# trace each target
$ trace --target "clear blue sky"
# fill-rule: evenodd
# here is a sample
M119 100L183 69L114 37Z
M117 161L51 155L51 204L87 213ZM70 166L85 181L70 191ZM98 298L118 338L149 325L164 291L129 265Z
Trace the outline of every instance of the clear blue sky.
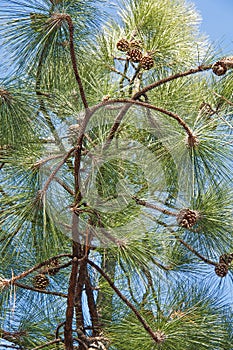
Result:
M233 55L233 0L191 0L195 5L202 17L202 21L201 30L202 31L209 35L211 41L216 42L221 42L221 47Z

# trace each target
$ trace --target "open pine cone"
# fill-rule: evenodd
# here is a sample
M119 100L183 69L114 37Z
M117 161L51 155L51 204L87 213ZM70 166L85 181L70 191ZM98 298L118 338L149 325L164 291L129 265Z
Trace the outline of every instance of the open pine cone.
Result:
M151 56L147 54L148 55L143 56L140 61L140 64L143 69L147 70L151 69L154 65L154 61L152 57Z
M127 58L131 61L135 63L141 62L140 61L142 57L142 53L140 49L136 48L134 48L127 52Z
M217 276L221 277L225 277L227 275L228 271L228 265L222 262L222 263L217 264L215 267L215 272Z
M43 290L46 289L50 282L49 281L48 277L46 275L42 274L39 274L35 276L34 275L32 283L35 288Z
M127 52L129 50L130 46L129 42L125 39L120 39L117 43L116 45L117 49L124 52L124 51Z
M227 71L227 67L225 63L223 62L225 61L217 61L217 62L213 64L212 69L213 73L219 76L224 75Z
M177 221L180 227L190 228L195 225L198 219L198 215L197 211L191 210L187 208L188 209L182 209L177 215Z

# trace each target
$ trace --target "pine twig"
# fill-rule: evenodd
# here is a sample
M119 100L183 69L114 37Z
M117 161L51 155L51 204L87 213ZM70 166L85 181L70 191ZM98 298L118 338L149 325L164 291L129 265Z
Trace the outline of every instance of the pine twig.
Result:
M76 59L74 44L74 27L73 22L70 16L71 15L66 14L65 16L65 20L67 21L69 29L70 39L69 37L70 48L71 62L72 60L73 69L77 83L78 83L80 93L83 104L86 109L88 108L88 105L85 94L81 79L78 71Z
M177 236L175 236L176 239L190 251L198 257L203 261L206 263L210 265L217 266L218 263L212 261L206 258L199 253L191 246L183 240L181 239Z
M58 184L62 187L72 196L76 195L75 194L73 190L63 181L59 178L55 176L54 179Z
M145 87L134 95L132 98L132 99L136 100L147 92L161 85L176 79L194 74L208 70L212 69L212 65L206 65L208 66L202 65L196 68L192 69L189 70L184 72L178 73L175 74L160 80L149 85Z
M65 348L68 350L73 350L73 342L72 327L73 321L74 303L76 291L76 283L78 271L78 258L74 256L72 263L72 269L70 277L68 292L67 303L66 316L66 320L64 328L64 340Z
M95 337L98 333L97 329L99 328L99 319L97 310L95 300L93 293L93 289L91 284L90 277L88 274L87 268L86 266L86 270L85 289L87 297L88 306L90 314L91 321L93 328L92 335Z
M65 298L67 298L67 294L62 293L54 291L49 291L42 289L32 287L28 285L23 284L16 282L15 281L14 285L20 288L29 290L45 294L57 296Z
M116 68L109 65L106 66L111 70L111 71L116 73L117 74L122 76L122 78L128 80L130 83L130 78L125 74L116 69Z
M46 347L57 343L61 342L63 341L59 338L57 339L55 339L42 345L36 347L31 350L37 350L42 349Z
M44 159L42 159L38 161L32 165L32 168L39 168L51 160L56 160L54 159L62 158L63 154L62 152L62 154L58 154L56 155L50 156Z
M167 228L172 234L176 239L178 241L183 245L190 251L199 258L206 263L210 265L212 265L216 266L218 263L212 261L206 258L198 252L190 245L183 240L165 223L159 220L158 223L163 226Z
M103 150L106 150L108 147L120 125L123 118L131 106L130 104L125 104L121 109L116 118L111 128L105 144L103 147ZM123 101L125 100L124 98Z
M157 335L153 330L147 323L143 317L141 315L136 308L120 291L115 285L114 283L109 277L100 267L90 260L88 259L87 261L89 264L90 265L99 272L108 283L113 290L115 291L118 296L131 310L135 315L144 328L155 342L156 343L160 343L160 340Z
M119 83L120 90L122 93L123 95L123 90L124 86L123 86L125 78L126 75L128 70L129 65L129 61L130 60L126 59L124 67L124 71L123 72L122 77ZM127 80L130 82L130 79Z
M80 263L78 279L77 280L75 290L74 304L76 315L76 328L79 329L84 329L84 325L83 308L82 296L83 290L85 284L86 274L86 263L87 265L86 259Z
M233 106L233 102L226 98L226 97L215 92L213 92L214 94L215 95L220 98L222 99L230 105Z
M194 136L191 130L188 126L179 116L175 114L162 108L157 107L150 104L139 101L134 101L139 99L140 96L144 96L149 91L161 85L176 79L211 69L212 65L203 66L198 66L197 68L191 69L187 71L175 74L160 80L145 87L137 93L133 95L132 99L117 99L113 100L103 101L99 104L95 106L91 109L91 115L97 110L102 107L114 103L119 103L123 102L127 104L128 103L132 103L144 106L145 107L159 111L177 120L180 125L184 128L191 140L195 137ZM117 130L119 126L121 121L128 110L130 106L124 106L119 113L116 119L114 124L111 129L107 142L108 143L113 139L114 135Z
M136 79L137 78L139 77L141 68L139 64L138 66L135 70L135 72L131 80L130 80L129 93L130 97L133 91L133 85Z
M160 107L155 106L145 102L132 99L126 99L121 98L117 99L113 99L105 102L106 105L113 103L124 103L126 104L125 108L128 104L128 107L126 111L130 108L131 105L137 105L145 107L154 110L158 111L176 120L183 128L186 132L187 134L190 138L194 138L192 131L182 118L178 115L172 112ZM120 121L121 121L123 117L121 115L121 119L115 121L114 125L117 124L119 128ZM116 127L113 127L114 131ZM112 133L113 135L113 130Z
M55 333L55 339L58 339L59 337L59 331L61 327L65 325L65 321L60 323L59 323L56 328Z
M137 204L153 209L167 215L173 216L177 216L177 213L172 212L164 208L159 207L156 205L149 203L144 200L142 200L138 198L135 196L131 197L136 201Z
M39 191L39 194L40 198L43 198L50 184L53 180L55 177L57 173L64 164L75 150L75 148L73 148L69 150L69 151L65 156L59 163L52 173L51 173L46 182L42 190Z
M14 282L25 277L34 271L37 270L46 265L49 265L54 259L58 259L64 257L68 257L72 258L72 255L70 254L60 254L60 255L52 257L42 262L27 270L18 275L13 277L10 279L6 280L7 283L6 284L10 285L16 283Z

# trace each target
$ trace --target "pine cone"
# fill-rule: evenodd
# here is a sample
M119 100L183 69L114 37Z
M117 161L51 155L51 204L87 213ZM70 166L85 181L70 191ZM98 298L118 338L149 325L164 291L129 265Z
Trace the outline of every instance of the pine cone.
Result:
M228 271L228 265L222 262L222 263L217 264L215 267L215 272L217 276L221 277L225 277L227 275Z
M134 48L136 49L133 49L127 52L127 58L131 61L135 63L141 62L140 61L142 57L142 53L141 50Z
M32 283L35 288L43 290L49 285L49 281L48 277L43 274L39 274L35 276L34 277Z
M184 209L180 210L180 211L177 216L177 221L179 225L179 226L187 228L189 228L195 225L198 219L198 215L197 211L194 211L187 208L188 209Z
M219 76L223 75L227 72L227 68L226 64L222 61L217 61L217 62L213 64L212 69L213 73Z
M154 65L154 63L153 59L150 55L146 55L142 57L140 61L140 64L143 69L147 70L151 69Z
M129 50L130 46L129 42L125 39L121 39L117 42L116 46L118 50L127 52Z

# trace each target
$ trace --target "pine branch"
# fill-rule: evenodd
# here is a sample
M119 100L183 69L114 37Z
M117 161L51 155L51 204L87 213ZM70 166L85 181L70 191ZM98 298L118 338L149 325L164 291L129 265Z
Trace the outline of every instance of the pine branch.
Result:
M93 335L94 337L99 334L98 330L100 327L99 319L97 310L96 305L95 299L93 293L93 289L91 284L90 277L88 273L87 267L86 265L86 270L85 289L87 297L88 307L90 314L91 321L93 329Z
M61 186L72 196L76 195L75 194L73 190L63 181L59 178L55 176L54 179L57 183Z
M50 184L54 179L57 173L64 164L69 158L75 150L75 148L73 148L69 150L69 151L65 156L59 163L52 173L51 173L44 186L43 189L39 191L39 198L42 199L47 191Z
M42 349L48 346L58 343L62 342L63 341L59 338L57 339L53 339L55 340L46 343L42 345L36 347L30 350L37 350Z
M149 203L144 200L141 200L135 196L131 197L134 199L137 204L153 209L167 215L174 216L176 217L177 215L177 213L172 212L166 209L159 207L156 205Z
M14 285L20 288L21 288L37 292L45 294L57 296L65 298L67 298L67 294L62 293L54 291L49 291L42 289L36 288L28 285L22 284L18 282L14 282Z
M175 238L190 251L198 257L203 261L208 264L210 265L217 266L218 263L212 261L206 258L199 253L191 246L183 240L179 238L180 237L176 235Z
M126 105L129 104L129 106L127 110L129 109L131 104L133 105L137 105L141 106L154 110L158 111L176 120L183 128L186 132L187 134L190 138L194 138L194 136L190 128L189 127L181 117L174 113L163 108L152 105L145 102L139 101L135 101L132 99L123 99L119 98L121 99L115 99L107 101L106 100L106 104L117 103L125 103ZM118 128L122 119L124 115L120 117L122 118L121 119L115 120L114 126L115 124L117 125L113 127L114 134Z
M55 267L48 267L44 269L46 270L42 270L41 273L47 273L49 274L50 272L54 272L56 273L60 271L60 270L70 266L72 264L72 260L64 264L59 265Z
M73 38L74 33L74 29L73 22L71 18L67 13L66 15L62 15L67 22L68 23L70 38L69 40L70 44L70 51L71 59L76 80L78 84L81 97L83 104L86 109L88 108L88 105L83 87L81 79L78 71L76 59L74 44L74 36Z
M123 80L125 79L129 81L130 83L130 78L127 76L125 72L123 72L123 73L118 70L114 67L107 65L108 68L112 71L119 75L121 75Z
M213 92L215 96L216 95L218 97L219 97L229 104L229 105L233 106L233 102L228 99L222 95L219 94L215 92Z
M78 278L76 285L75 295L74 304L76 316L76 328L79 329L84 329L84 325L83 306L82 297L83 289L85 284L86 274L86 263L87 265L86 259L80 263Z
M30 274L34 271L37 270L46 265L49 265L54 259L58 259L63 257L67 257L72 258L72 255L68 254L60 254L60 255L52 257L42 262L27 270L16 276L14 276L10 279L7 279L0 282L5 282L5 284L9 286L11 284L15 284L15 280L16 281L25 277Z
M141 75L140 69L141 71L141 68L140 63L137 68L136 68L133 76L131 80L130 79L129 89L129 93L130 97L133 91L133 86L136 79L139 78L140 74ZM140 90L140 85L139 88Z
M139 321L147 332L155 342L155 343L159 344L161 342L157 335L147 323L135 307L120 291L115 285L114 283L109 277L100 267L90 260L88 258L88 264L90 265L100 273L108 283L113 290L115 291L118 296L133 312Z
M63 153L61 154L53 155L48 157L44 159L42 159L38 161L32 165L32 168L39 168L45 164L46 163L50 161L50 160L54 160L60 158L65 154Z
M210 265L212 265L216 266L218 263L212 261L208 259L203 256L198 252L190 245L180 238L176 233L176 232L171 229L167 224L159 220L157 222L161 225L165 227L173 234L177 241L178 241L183 245L190 251L199 258L206 263Z
M154 88L171 81L175 79L193 74L211 69L212 65L206 66L200 66L195 69L191 69L185 72L179 73L160 80L156 82L145 87L134 95L133 95L132 99L119 99L104 101L100 104L96 106L92 112L96 111L99 108L105 105L108 105L112 103L122 103L120 102L129 103L135 103L131 100L137 100L141 96L145 96L146 93ZM185 122L177 115L173 113L162 108L157 107L150 104L139 101L138 100L136 104L159 111L177 120L180 125L184 128L190 138L189 142L195 139L195 138L191 130ZM128 111L129 107L124 106L117 117L110 131L109 136L106 143L108 144L113 138L126 112Z
M109 135L106 141L106 143L104 147L107 148L109 144L114 137L115 134L118 129L123 118L131 106L132 105L137 105L142 106L146 108L158 111L176 120L183 128L187 134L190 142L196 139L195 135L192 132L192 131L182 118L178 115L172 112L160 107L155 106L145 102L131 99L119 98L117 99L113 99L105 101L103 101L99 104L91 108L90 113L90 115L93 115L96 111L102 107L104 107L112 104L116 104L123 103L125 104L121 109L115 120L111 129L110 130Z
M58 324L55 331L55 339L58 339L59 337L59 331L61 327L65 325L65 322L62 322Z
M66 315L66 319L64 329L64 342L66 350L74 350L73 343L72 326L73 322L73 318L74 306L76 291L76 283L78 271L78 258L74 256L72 263L72 267L69 284L68 293L67 304Z
M109 146L110 143L114 137L116 132L118 129L120 125L123 118L129 109L131 105L129 104L124 104L126 105L122 107L115 120L110 130L108 137L107 137L105 145L103 146L103 150L106 150ZM108 102L107 104L109 104Z
M123 95L124 86L123 83L124 85L124 81L128 70L129 65L129 61L130 60L126 59L124 67L124 69L121 80L119 82L120 91L122 92ZM128 78L127 79L130 83L130 79Z
M159 86L176 79L179 78L187 76L201 72L209 70L212 68L212 65L206 65L208 66L202 65L184 72L178 73L177 73L168 77L164 78L145 87L134 95L132 98L132 99L136 100L147 92Z

